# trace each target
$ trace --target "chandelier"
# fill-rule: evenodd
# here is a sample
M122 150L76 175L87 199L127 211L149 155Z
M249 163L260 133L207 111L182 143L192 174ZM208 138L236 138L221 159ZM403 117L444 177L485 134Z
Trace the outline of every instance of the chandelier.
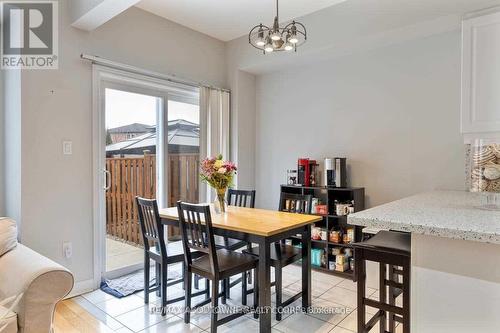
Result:
M297 50L297 47L303 44L307 39L307 35L305 26L299 22L293 21L282 28L279 26L278 5L278 0L276 0L276 14L272 28L262 24L262 23L252 28L249 34L249 43L254 47L264 52L264 54L276 51L288 51Z

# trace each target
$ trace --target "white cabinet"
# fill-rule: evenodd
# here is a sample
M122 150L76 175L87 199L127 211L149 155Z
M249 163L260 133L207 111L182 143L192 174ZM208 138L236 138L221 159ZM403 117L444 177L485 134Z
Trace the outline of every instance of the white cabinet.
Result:
M463 20L462 26L462 90L461 113L461 133L473 133L500 132L500 12Z

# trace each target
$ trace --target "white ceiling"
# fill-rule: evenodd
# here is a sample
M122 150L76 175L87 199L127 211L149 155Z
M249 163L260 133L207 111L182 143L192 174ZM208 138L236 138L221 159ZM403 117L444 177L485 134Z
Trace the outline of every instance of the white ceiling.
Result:
M254 26L260 23L271 25L275 15L275 0L142 0L135 6L175 22L223 41L228 41L245 35ZM282 0L279 7L281 23L297 17L303 16L347 0Z

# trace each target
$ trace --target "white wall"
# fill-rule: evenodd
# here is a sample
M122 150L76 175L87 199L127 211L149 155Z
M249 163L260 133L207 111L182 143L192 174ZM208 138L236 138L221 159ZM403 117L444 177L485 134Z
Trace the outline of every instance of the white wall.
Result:
M256 143L256 184L258 206L276 209L279 196L279 185L284 182L286 169L294 168L298 157L308 156L319 160L331 156L347 156L349 165L350 185L366 187L367 205L373 206L415 193L435 188L464 189L464 151L459 128L460 104L460 35L459 30L327 61L307 66L298 66L286 71L258 76L257 82Z
M2 190L4 194L4 214L18 221L18 225L20 225L21 207L22 207L21 198L21 172L22 168L21 141L21 70L5 70L3 73L3 111L3 130L4 139L2 140L3 158L5 162L3 164L3 172L4 182Z
M194 79L224 87L226 79L224 43L133 7L91 33L72 28L66 1L60 1L60 70L37 70L23 71L22 78L22 197L22 239L25 244L66 266L75 273L77 282L92 279L93 262L92 213L92 189L91 64L80 59L80 53L94 54L102 57L167 74L175 74L181 77ZM73 258L65 261L62 254L62 241L73 241ZM73 140L73 156L62 155L62 140Z

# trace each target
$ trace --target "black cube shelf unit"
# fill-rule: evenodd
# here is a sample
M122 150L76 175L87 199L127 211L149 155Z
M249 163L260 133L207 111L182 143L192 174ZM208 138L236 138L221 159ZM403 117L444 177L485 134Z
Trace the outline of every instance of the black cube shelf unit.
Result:
M314 197L320 199L322 203L326 203L328 215L320 215L323 217L322 221L316 222L315 226L323 228L327 230L327 240L312 240L311 246L314 248L324 249L328 256L328 260L332 257L331 248L335 247L346 248L352 248L351 244L337 243L330 242L328 239L328 234L330 230L337 230L341 228L354 228L354 242L362 241L362 227L347 224L347 216L339 216L335 214L335 201L344 202L354 200L354 211L357 212L363 210L365 206L365 189L358 187L348 187L344 188L332 187L310 187L290 185L281 185L281 193L290 193L306 195L310 194ZM312 265L313 269L319 271L355 280L355 274L351 270L343 272L334 270L330 270L326 267ZM299 241L299 237L295 237L295 240Z

